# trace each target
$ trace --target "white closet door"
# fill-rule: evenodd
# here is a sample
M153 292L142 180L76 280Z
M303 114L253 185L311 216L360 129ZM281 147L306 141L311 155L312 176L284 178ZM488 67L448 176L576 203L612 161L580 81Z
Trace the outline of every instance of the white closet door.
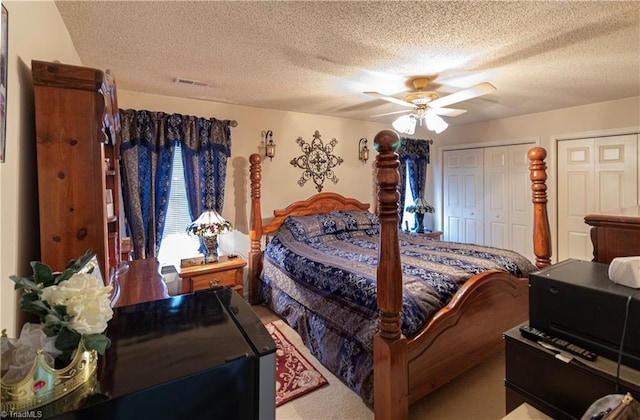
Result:
M584 215L592 213L600 213L615 209L636 205L638 201L638 135L633 135L617 136L585 139L565 140L558 142L558 262L570 258L589 260L593 259L593 249L590 237L590 226L584 223Z
M509 202L509 249L516 251L527 257L535 262L535 256L533 252L533 213L532 196L529 165L529 161L527 154L533 144L524 144L520 145L509 146L509 190L510 195Z
M509 150L508 146L502 146L500 147L490 147L485 149L484 158L484 182L485 228L485 244L489 246L500 248L509 248L509 171L508 167L509 159Z
M444 235L446 241L483 244L484 229L483 222L483 149L472 149L444 151Z
M443 158L444 163L443 168L444 208L444 239L448 241L457 242L462 242L464 232L462 219L463 211L463 176L462 153L459 151L444 151Z
M532 206L527 153L533 144L522 144L509 146L489 147L485 149L484 170L485 178L484 187L485 197L484 201L485 209L485 244L494 247L514 250L534 260L532 241Z
M595 169L597 182L596 189L597 193L596 212L601 213L611 210L638 205L638 181L637 177L638 157L638 135L633 135L599 138L595 139L595 144L597 151L595 158Z

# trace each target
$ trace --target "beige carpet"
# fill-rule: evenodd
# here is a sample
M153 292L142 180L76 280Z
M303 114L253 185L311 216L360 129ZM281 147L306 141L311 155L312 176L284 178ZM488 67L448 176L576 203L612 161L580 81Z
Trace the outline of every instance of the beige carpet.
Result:
M504 374L504 352L500 352L482 364L410 407L409 419L447 420L500 420L505 414L505 394L503 382ZM258 305L253 308L263 322L275 322L278 327L300 351L329 381L329 385L276 408L276 420L308 419L313 420L338 419L345 420L374 419L373 412L363 403L361 399L315 359L306 348L297 334L266 307Z

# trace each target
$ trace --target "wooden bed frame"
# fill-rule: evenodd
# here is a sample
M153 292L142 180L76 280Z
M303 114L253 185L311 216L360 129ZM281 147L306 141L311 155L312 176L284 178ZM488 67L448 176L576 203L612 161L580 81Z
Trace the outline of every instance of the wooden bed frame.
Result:
M381 224L379 260L377 271L377 296L380 313L379 332L374 338L374 409L376 419L407 419L409 405L476 365L503 348L502 333L528 318L528 279L515 277L499 271L489 271L476 275L465 283L446 306L440 310L418 334L408 339L401 334L400 315L402 300L402 275L400 265L398 230L398 156L395 152L400 142L395 131L383 130L376 135L374 142L378 154L376 158L376 180L378 195L377 212ZM339 209L350 210L368 210L370 205L329 192L317 194L306 200L293 203L284 209L274 211L274 219L263 225L260 202L261 176L261 155L255 154L250 156L251 202L249 272L249 299L252 304L260 303L259 295L262 266L262 238L276 232L288 215L304 215L328 212ZM545 149L535 147L529 151L534 211L534 250L537 268L549 265L551 256L550 233L547 212Z

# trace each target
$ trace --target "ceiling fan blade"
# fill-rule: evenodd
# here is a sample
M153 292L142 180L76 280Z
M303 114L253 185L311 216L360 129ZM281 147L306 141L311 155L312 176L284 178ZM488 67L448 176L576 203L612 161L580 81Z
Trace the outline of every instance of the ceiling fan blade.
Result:
M389 96L376 92L363 92L366 94L370 96L375 96L379 98L395 104L401 105L401 106L414 108L415 106L414 104Z
M438 115L440 115L450 117L455 117L463 114L467 112L466 110L449 108L438 108L432 109L429 107L430 111Z
M372 118L385 116L390 115L405 113L412 112L412 110L401 110L399 111L390 112L386 113L378 114L370 116Z
M440 108L446 106L478 97L487 94L495 92L497 90L494 86L487 82L483 82L472 87L437 99L429 103L429 107L434 108Z

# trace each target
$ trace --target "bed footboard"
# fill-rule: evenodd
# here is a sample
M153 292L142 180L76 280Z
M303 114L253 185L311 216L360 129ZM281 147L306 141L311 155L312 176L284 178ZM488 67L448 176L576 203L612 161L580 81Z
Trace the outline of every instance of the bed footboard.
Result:
M408 342L409 404L413 403L490 357L504 347L502 333L528 318L528 281L524 278L516 278L504 272L490 271L478 275L467 281L445 308L441 309L421 332Z
M493 354L503 346L502 333L528 317L528 282L505 273L488 272L479 274L466 283L447 306L437 313L427 326L407 343L401 333L399 320L402 301L402 283L397 231L398 215L398 157L396 153L400 140L395 131L385 130L375 135L374 144L378 153L376 160L379 216L381 224L379 263L377 274L378 306L380 310L379 333L374 339L374 407L376 418L407 419L408 405L449 381ZM537 267L549 266L551 257L550 233L547 210L545 149L535 147L529 151L532 200L534 207L533 236Z

